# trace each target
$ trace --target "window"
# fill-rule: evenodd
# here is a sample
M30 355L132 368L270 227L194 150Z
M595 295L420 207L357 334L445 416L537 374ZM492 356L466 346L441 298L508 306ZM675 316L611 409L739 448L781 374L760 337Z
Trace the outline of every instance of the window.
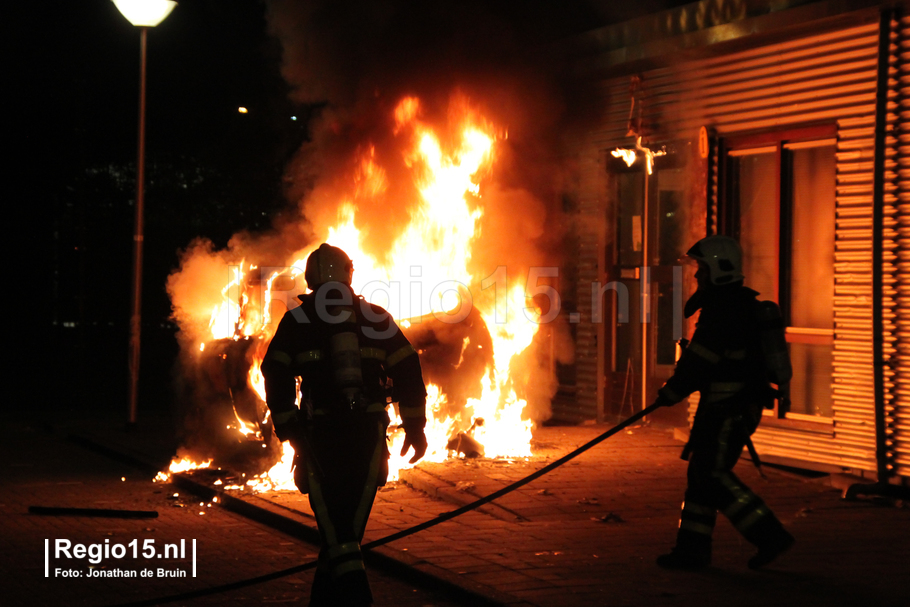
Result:
M777 411L779 417L790 419L828 418L832 416L831 392L834 313L834 262L836 159L833 126L726 141L726 189L720 224L724 231L737 237L743 246L746 284L760 293L760 298L778 302L784 315L794 375L791 385L791 406L789 411Z
M791 385L792 399L791 412L831 417L831 376L833 360L833 319L836 161L834 143L822 141L811 147L785 147L790 175L788 188L791 202L789 233L789 274L788 339L795 378Z

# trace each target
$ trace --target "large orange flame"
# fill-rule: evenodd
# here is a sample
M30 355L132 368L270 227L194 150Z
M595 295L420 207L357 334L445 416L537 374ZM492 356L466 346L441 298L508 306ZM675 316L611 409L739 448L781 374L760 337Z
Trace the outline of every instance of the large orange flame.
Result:
M364 250L362 234L357 226L358 200L383 194L390 185L387 173L377 162L373 147L363 147L348 198L338 200L336 224L325 231L323 240L346 251L355 262L354 289L372 302L387 308L404 328L430 315L447 322L457 321L472 307L477 307L491 334L493 363L484 376L481 396L469 399L465 408L453 417L446 413L447 396L438 385L429 385L427 438L430 446L425 459L439 462L453 454L446 446L458 432L467 432L483 445L485 456L529 457L532 421L521 419L526 403L517 394L509 372L514 357L529 347L538 328L536 313L528 314L529 297L521 285L509 286L495 268L486 268L484 277L470 273L472 244L479 236L484 180L495 162L497 133L465 104L458 113L458 126L444 144L435 130L422 122L420 100L410 96L400 101L394 112L396 136L413 140L404 158L420 198L410 210L410 220L385 251L381 262ZM232 268L232 278L222 291L222 301L211 311L210 339L253 337L258 340L248 382L263 401L265 397L259 365L276 325L271 303L279 292L294 293L290 288L277 289L275 282L280 276L295 284L317 243L298 252L288 266L258 281L258 269L242 261ZM255 490L294 489L289 470L294 450L285 442L281 463L246 484ZM411 466L398 454L404 435L399 429L391 434L391 480L397 479L400 469ZM495 283L495 295L474 296L489 285ZM401 421L391 411L393 428ZM238 418L240 432L249 431Z

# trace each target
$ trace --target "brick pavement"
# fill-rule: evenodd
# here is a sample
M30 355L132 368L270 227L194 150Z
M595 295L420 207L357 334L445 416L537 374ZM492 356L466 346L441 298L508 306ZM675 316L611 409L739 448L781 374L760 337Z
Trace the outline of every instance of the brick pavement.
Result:
M2 465L3 489L0 500L3 530L0 534L0 605L30 607L69 607L114 605L203 589L286 569L315 559L317 548L205 501L189 495L164 484L152 484L150 475L16 421L3 427ZM67 539L74 544L126 544L137 539L140 553L145 539L155 540L156 547L187 541L184 558L152 559L103 559L94 570L154 571L154 578L88 578L88 560L50 558L50 576L45 578L45 540ZM235 591L174 603L178 605L228 605L305 604L313 572L307 572ZM402 584L399 580L370 572L377 604L416 607L430 605L454 607L459 604L427 591ZM29 515L28 506L71 507L158 511L158 518L132 519ZM186 572L186 577L157 578L157 568ZM62 577L55 575L56 568L78 570L83 577ZM196 578L192 577L191 540L197 544ZM126 435L134 447L150 439Z
M690 574L663 571L654 565L654 557L672 546L685 483L686 463L678 458L681 445L668 429L639 427L608 440L546 476L494 502L503 508L485 507L486 513L473 512L389 545L437 567L475 587L487 587L516 604L567 607L577 605L702 605L707 600L720 604L753 605L906 605L910 599L910 585L906 580L906 564L910 555L910 509L870 501L849 503L840 500L840 491L820 480L810 482L779 471L766 469L767 481L746 461L741 462L736 472L771 505L799 540L794 549L765 571L753 572L744 565L754 551L724 518L717 524L714 565L705 572ZM424 520L463 501L491 493L533 471L606 430L602 427L544 428L537 431L535 457L528 461L459 460L441 464L423 463L416 472L403 476L410 484L438 497L434 502L400 485L380 493L365 539L371 541ZM307 513L306 498L292 494L263 496ZM457 482L475 485L455 500Z
M654 558L672 545L685 483L685 462L677 458L682 444L672 438L672 430L639 426L610 439L566 465L490 505L381 548L394 558L504 604L570 607L576 605L703 605L706 601L724 605L910 605L910 585L906 580L906 564L910 555L910 508L879 500L845 502L825 478L810 481L779 471L767 470L768 480L760 478L747 460L740 463L736 473L768 502L798 539L796 547L761 573L748 570L744 564L754 551L723 518L718 520L713 567L695 574L663 571L654 565ZM409 484L395 484L380 492L365 536L368 542L430 518L476 496L485 495L533 471L606 430L606 426L540 428L535 433L535 456L527 461L456 460L440 464L424 463L405 477ZM292 517L313 524L305 497L294 493L273 493L246 497L248 501L269 504ZM467 491L458 491L456 484L472 483Z

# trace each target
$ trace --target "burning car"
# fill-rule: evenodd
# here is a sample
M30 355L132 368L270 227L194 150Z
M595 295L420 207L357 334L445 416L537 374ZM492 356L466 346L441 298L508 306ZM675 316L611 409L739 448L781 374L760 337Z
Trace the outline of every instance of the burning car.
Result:
M293 488L290 477L291 446L278 444L271 430L259 366L279 319L306 288L303 272L306 256L323 240L348 252L355 264L355 291L390 311L419 353L428 390L428 461L441 461L453 455L529 457L532 425L545 418L554 387L551 339L561 325L552 268L531 268L515 249L504 259L479 252L481 238L509 240L508 234L484 234L486 212L504 195L491 186L498 144L506 139L461 97L454 98L445 127L436 129L421 120L421 102L406 96L390 114L389 132L381 145L365 143L340 176L309 194L300 224L283 227L278 236L238 238L221 252L202 240L190 247L168 285L181 338L188 425L185 455L251 471L250 486L262 489ZM404 433L396 432L397 414L392 410L390 479L408 464L397 456ZM383 205L398 205L382 215ZM379 229L385 229L384 238L375 238Z

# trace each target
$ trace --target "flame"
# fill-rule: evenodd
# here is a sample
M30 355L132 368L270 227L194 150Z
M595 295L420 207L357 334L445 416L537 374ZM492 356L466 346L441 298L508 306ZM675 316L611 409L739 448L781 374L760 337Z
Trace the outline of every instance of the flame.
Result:
M232 291L237 291L243 280L242 270L243 260L240 265L232 267L231 271L234 277L221 291L223 301L214 307L209 325L212 339L235 338L241 317L242 303L239 297L232 299Z
M282 455L280 461L272 466L268 471L251 479L246 482L246 487L257 492L268 491L291 490L296 490L291 469L295 453L293 447L287 442L282 443Z
M266 401L265 384L260 368L264 354L260 355L257 354L254 358L249 374L249 385L256 393L259 398L264 402Z
M622 148L624 149L616 149L611 151L611 155L618 158L622 158L622 159L626 164L629 168L634 163L637 158L635 150Z
M185 457L180 460L176 460L172 461L169 467L169 473L178 473L192 470L209 468L214 460L209 459L203 462L195 462L188 457Z
M476 437L485 447L487 452L501 456L530 457L530 442L533 423L529 420L522 420L522 413L526 403L516 395L509 371L512 359L530 346L538 328L536 319L530 320L522 313L526 310L527 298L522 287L514 286L509 292L509 302L505 322L496 318L494 313L481 313L488 326L493 328L494 358L494 369L489 383L485 383L482 398L469 400L469 404L486 422L478 431Z
M171 462L169 466L168 472L159 471L152 482L169 482L171 474L184 472L192 470L209 468L214 461L210 459L202 462L196 462L189 457L184 457L180 459L174 458Z
M653 173L654 159L667 154L666 149L652 149L642 144L642 136L637 136L635 144L635 149L622 148L618 148L611 151L611 155L618 158L622 158L629 168L637 160L637 154L636 150L642 154L645 159L646 171L648 176Z
M464 103L453 114L460 124L444 138L421 120L421 103L416 97L406 97L394 109L394 135L409 143L404 158L419 196L409 210L409 220L379 260L364 249L358 221L358 205L383 195L389 189L389 176L378 161L374 146L363 146L356 161L349 195L338 200L336 223L327 229L323 240L346 251L355 262L354 290L370 301L386 308L404 329L430 314L451 323L476 306L489 330L493 346L492 365L484 375L481 397L469 399L464 410L453 417L446 414L449 399L438 385L428 384L427 461L442 461L454 455L446 446L460 431L482 443L485 457L530 457L531 420L522 419L526 402L519 397L509 371L514 358L530 346L538 328L536 313L528 314L529 297L521 285L498 289L494 298L472 296L486 276L471 274L472 244L479 235L480 220L483 216L483 183L495 164L497 135L494 129ZM295 282L318 243L297 252L288 266L263 278L260 269L243 261L231 267L231 279L221 292L221 301L212 309L209 324L210 340L256 338L248 384L264 402L264 383L259 367L274 329L270 303L274 294L288 290L276 288L275 281L281 276ZM294 488L290 470L294 455L293 448L284 443L281 460L268 471L246 481L245 486L256 491ZM399 455L404 438L397 415L392 410L390 480L396 480L411 454ZM236 430L246 435L258 435L259 429L237 417Z

